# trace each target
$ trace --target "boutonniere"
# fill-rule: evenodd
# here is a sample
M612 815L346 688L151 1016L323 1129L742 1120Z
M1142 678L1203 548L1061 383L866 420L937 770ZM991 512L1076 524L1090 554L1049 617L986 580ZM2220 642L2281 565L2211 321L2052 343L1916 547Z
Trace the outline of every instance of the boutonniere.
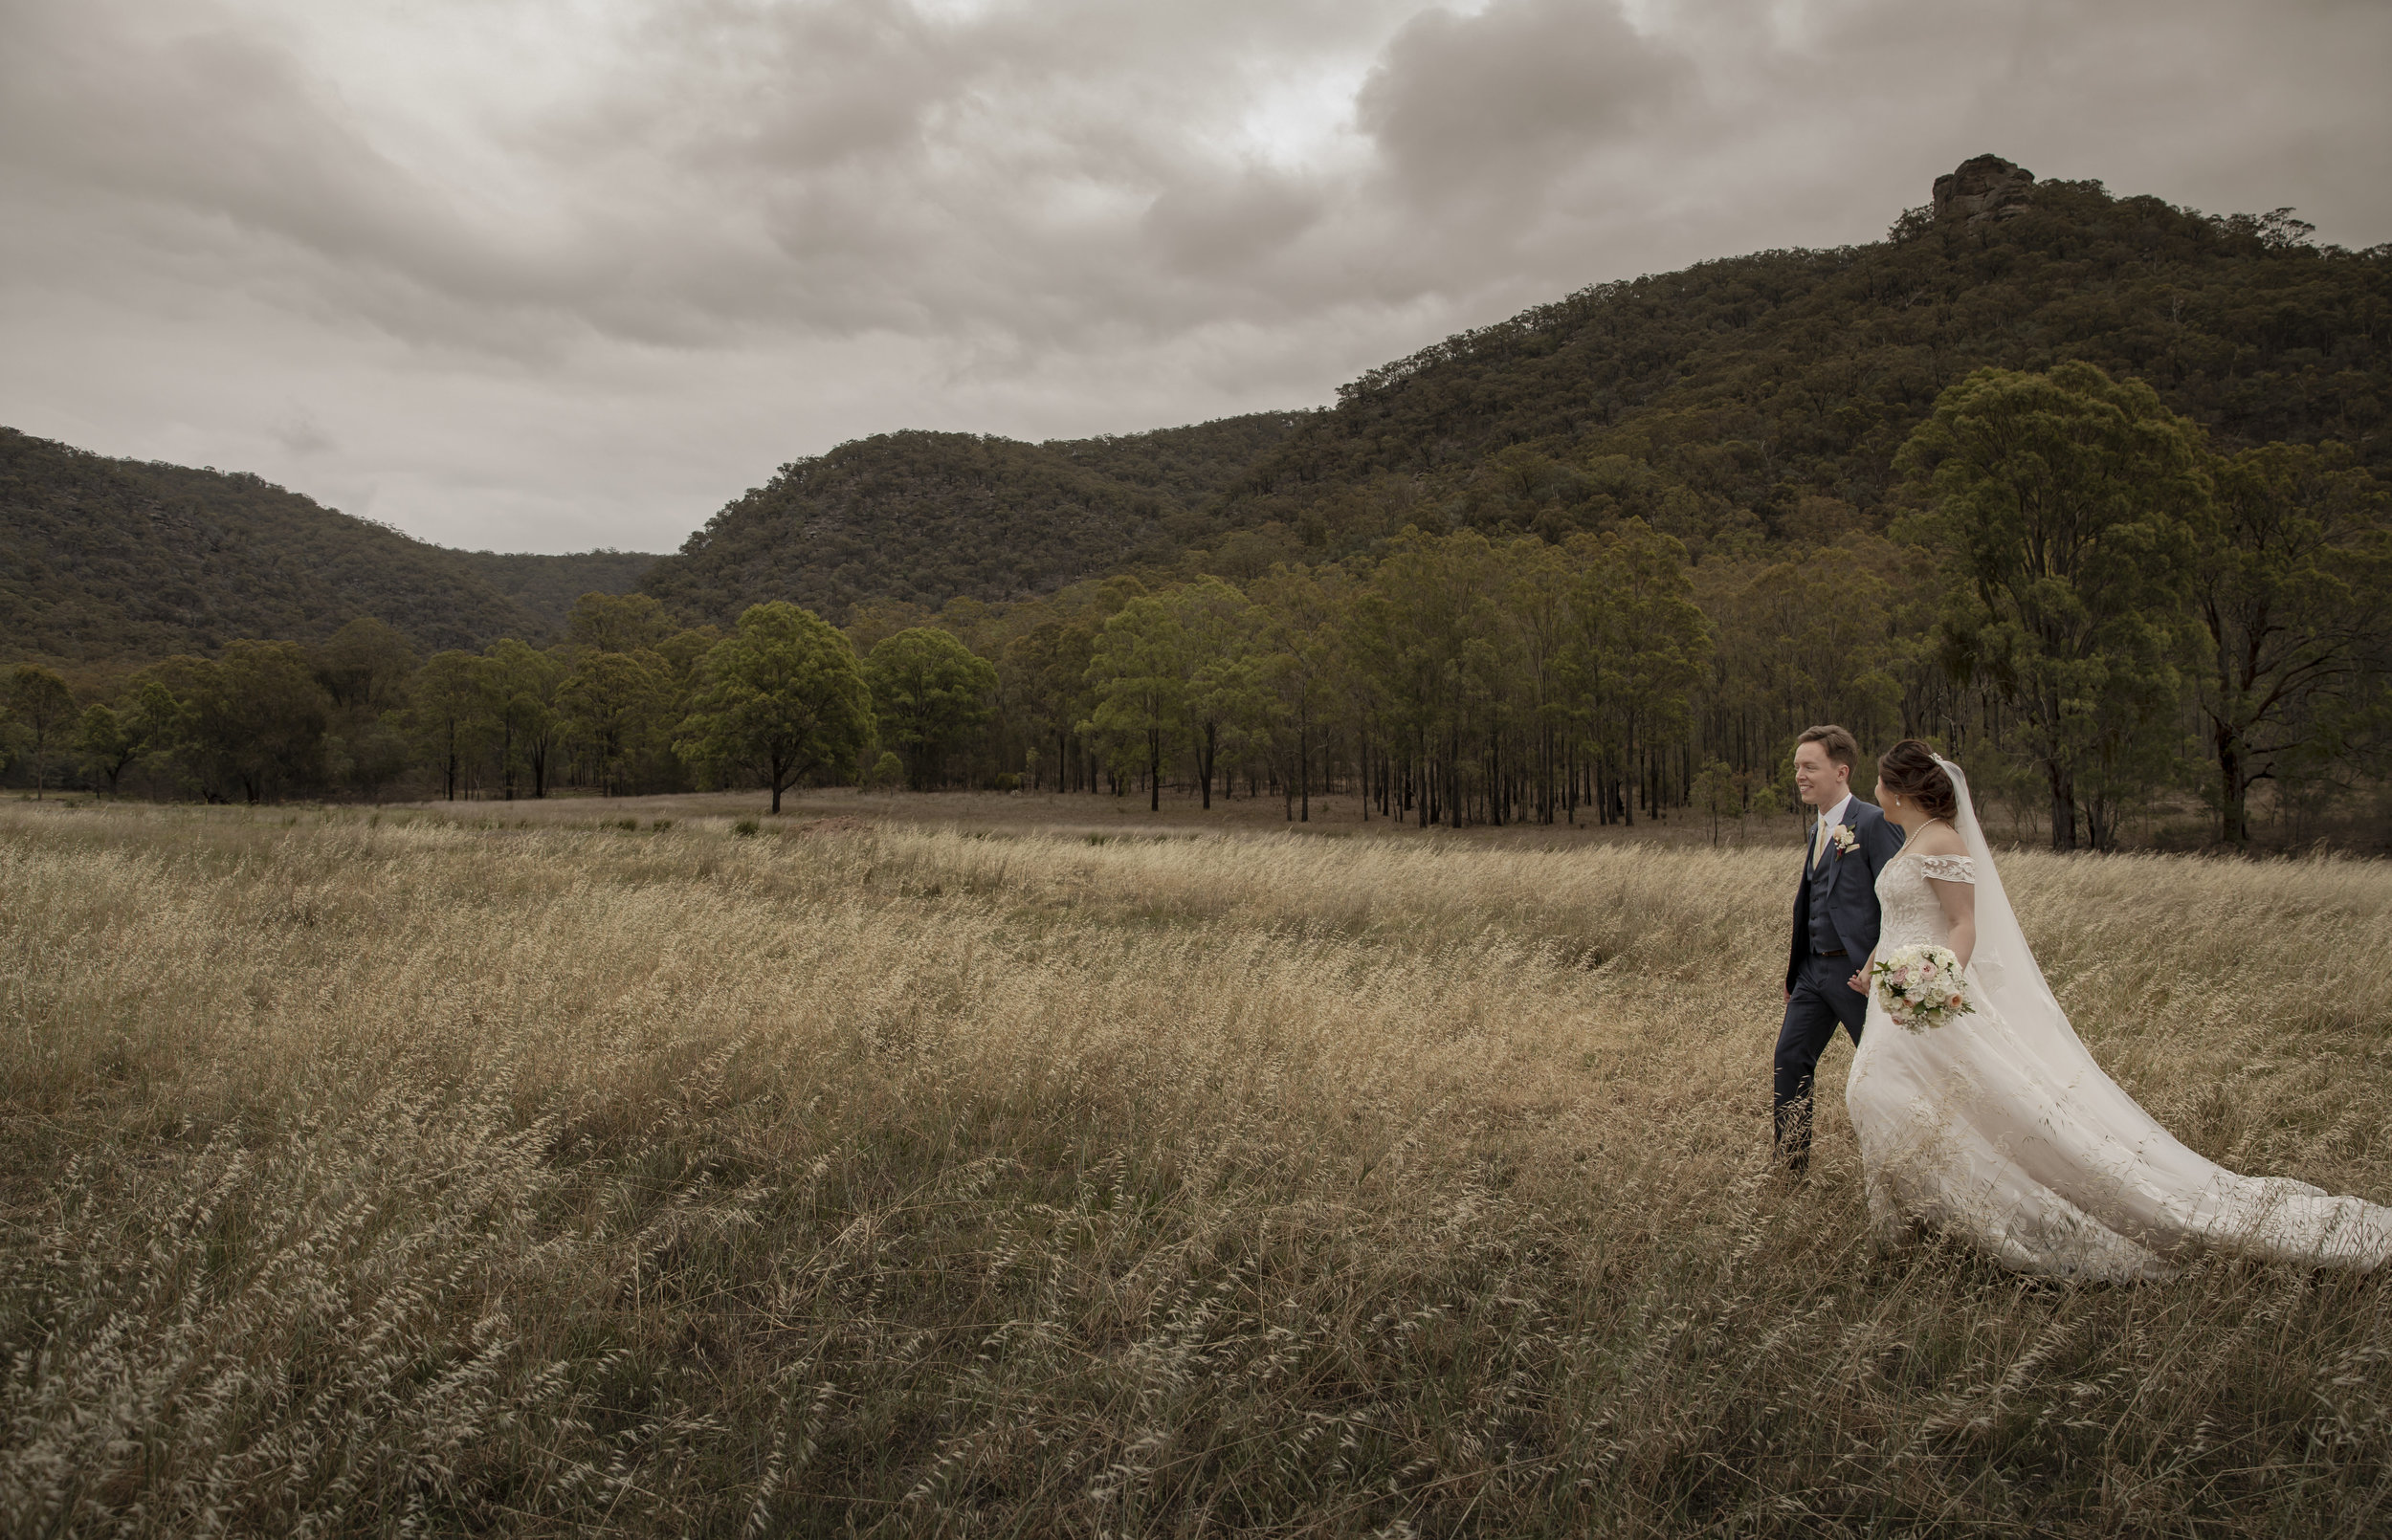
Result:
M1839 859L1856 848L1859 843L1856 833L1850 825L1838 825L1831 832L1830 839Z

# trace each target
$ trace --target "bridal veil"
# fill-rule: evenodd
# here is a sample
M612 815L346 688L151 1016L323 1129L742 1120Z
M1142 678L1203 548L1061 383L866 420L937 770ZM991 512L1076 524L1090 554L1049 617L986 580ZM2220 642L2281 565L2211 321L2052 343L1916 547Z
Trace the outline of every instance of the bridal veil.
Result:
M1880 1222L1916 1219L1967 1231L2012 1266L2067 1277L2164 1277L2169 1258L2196 1245L2314 1265L2369 1269L2392 1258L2392 1211L2289 1179L2244 1177L2214 1164L2177 1140L2099 1067L2073 1029L2040 968L2013 912L1960 767L1938 758L1957 793L1959 830L1974 865L1977 937L1968 971L1977 995L1973 1016L1922 1034L1906 1033L1872 1008L1870 1032L1881 1038L1856 1057L1848 1095L1862 1140ZM1889 865L1880 888L1890 910L1907 907L1886 885L1927 879Z

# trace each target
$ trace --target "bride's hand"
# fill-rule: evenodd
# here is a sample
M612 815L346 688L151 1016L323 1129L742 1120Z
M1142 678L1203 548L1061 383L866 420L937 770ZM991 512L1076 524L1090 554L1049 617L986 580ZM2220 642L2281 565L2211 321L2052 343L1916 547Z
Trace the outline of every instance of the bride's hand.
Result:
M1848 987L1855 993L1866 995L1869 991L1867 969L1865 965L1862 970L1855 972L1848 980Z

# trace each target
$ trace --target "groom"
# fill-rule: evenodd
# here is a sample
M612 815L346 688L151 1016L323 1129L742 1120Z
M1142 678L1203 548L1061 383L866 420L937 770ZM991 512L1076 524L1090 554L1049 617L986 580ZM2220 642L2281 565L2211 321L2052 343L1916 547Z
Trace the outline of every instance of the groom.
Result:
M1810 825L1803 875L1795 900L1783 1023L1775 1052L1775 1133L1778 1156L1796 1175L1806 1170L1810 1151L1812 1081L1818 1061L1841 1023L1857 1047L1867 1011L1866 979L1854 985L1880 935L1880 913L1874 887L1878 869L1900 849L1904 835L1875 806L1851 796L1849 783L1858 756L1853 735L1838 725L1809 727L1800 737L1793 760L1798 796L1819 815Z

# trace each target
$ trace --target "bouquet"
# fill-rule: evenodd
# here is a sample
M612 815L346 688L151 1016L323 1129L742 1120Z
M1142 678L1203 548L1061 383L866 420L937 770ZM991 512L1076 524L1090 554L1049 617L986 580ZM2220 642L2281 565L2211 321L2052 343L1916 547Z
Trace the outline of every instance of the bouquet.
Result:
M1948 948L1928 944L1899 947L1872 965L1872 972L1874 987L1892 1021L1909 1030L1919 1031L1944 1024L1974 1007L1959 959Z

